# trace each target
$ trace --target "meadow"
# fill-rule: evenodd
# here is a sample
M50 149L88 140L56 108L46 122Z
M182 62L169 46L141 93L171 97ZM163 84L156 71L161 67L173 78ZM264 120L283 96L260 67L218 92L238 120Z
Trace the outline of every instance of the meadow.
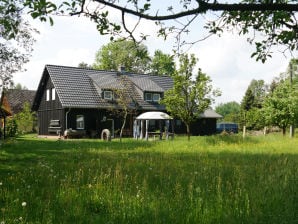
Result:
M31 135L0 142L0 224L19 223L38 223L42 224L71 223L178 223L238 223L277 223L298 223L298 136L292 139L275 134L266 136L251 136L244 139L239 135L227 136L192 137L189 143L185 137L179 137L171 141L143 141L130 139L116 140L109 142L94 139L84 140L57 140L41 139Z

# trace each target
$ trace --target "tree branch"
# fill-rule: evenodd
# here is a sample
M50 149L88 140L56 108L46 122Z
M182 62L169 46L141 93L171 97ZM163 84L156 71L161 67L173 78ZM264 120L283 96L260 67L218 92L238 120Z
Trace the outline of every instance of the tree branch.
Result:
M129 9L108 1L104 0L94 0L94 1L105 5L129 14L137 16L144 19L156 21L170 20L192 15L197 14L203 13L207 11L285 11L289 12L298 11L298 4L273 3L263 4L253 4L255 3L243 4L239 3L231 4L223 3L225 4L215 3L209 3L201 0L197 0L198 4L198 7L191 10L184 11L177 13L169 15L160 16L156 15L153 16L148 14L145 14L136 10Z

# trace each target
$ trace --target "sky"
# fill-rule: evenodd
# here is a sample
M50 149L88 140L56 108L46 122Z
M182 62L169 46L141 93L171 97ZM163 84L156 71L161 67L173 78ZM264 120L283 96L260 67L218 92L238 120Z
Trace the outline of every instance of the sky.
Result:
M213 107L223 103L234 101L240 103L244 95L246 90L252 79L263 79L266 83L270 83L273 78L286 71L289 62L292 56L290 55L285 56L283 53L276 51L271 58L264 64L256 61L249 56L254 52L255 48L247 42L245 37L230 33L226 33L220 37L213 36L203 41L199 42L190 49L187 53L194 53L199 60L197 66L201 68L203 72L211 77L213 87L220 89L222 93L221 97L217 97ZM85 62L92 65L95 59L95 54L101 47L109 42L109 37L100 35L96 28L95 24L85 18L69 17L54 17L54 26L51 26L47 23L42 23L36 20L30 22L41 32L36 37L36 41L30 62L25 65L26 71L15 74L13 79L15 84L19 83L31 90L36 90L38 86L43 70L46 64L50 64L68 66L77 66L81 62ZM162 38L151 36L144 44L147 46L151 56L153 56L154 51L159 49L166 53L171 54L174 41L170 36L165 42ZM150 34L156 33L156 27L148 21L142 21L139 32L146 32ZM189 38L194 38L205 32L200 25L199 27L192 26ZM133 25L135 18L129 17L126 23Z

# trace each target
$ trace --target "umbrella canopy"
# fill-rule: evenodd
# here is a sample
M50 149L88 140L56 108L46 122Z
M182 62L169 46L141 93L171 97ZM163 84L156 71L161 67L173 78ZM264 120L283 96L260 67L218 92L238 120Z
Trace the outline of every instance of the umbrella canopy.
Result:
M159 112L153 111L155 112L146 112L140 115L135 119L139 120L167 120L174 119L171 116L163 112Z

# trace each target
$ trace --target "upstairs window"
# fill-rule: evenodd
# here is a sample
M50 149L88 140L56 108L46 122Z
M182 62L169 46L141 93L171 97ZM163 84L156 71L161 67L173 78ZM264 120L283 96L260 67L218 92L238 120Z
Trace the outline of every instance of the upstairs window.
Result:
M46 92L46 101L49 101L50 99L50 89L47 89Z
M51 94L52 98L52 100L55 100L55 94L56 96L55 92L55 88L52 88Z
M84 129L85 127L84 116L82 115L77 115L76 118L76 128L79 129Z
M160 98L160 94L158 93L154 93L152 99L153 97L153 102L159 102Z
M150 93L146 92L144 97L145 99L145 101L150 102L159 102L160 98L160 93Z
M152 93L145 93L145 101L152 101Z
M112 91L109 91L105 90L104 93L104 99L111 100L113 99L113 95Z

